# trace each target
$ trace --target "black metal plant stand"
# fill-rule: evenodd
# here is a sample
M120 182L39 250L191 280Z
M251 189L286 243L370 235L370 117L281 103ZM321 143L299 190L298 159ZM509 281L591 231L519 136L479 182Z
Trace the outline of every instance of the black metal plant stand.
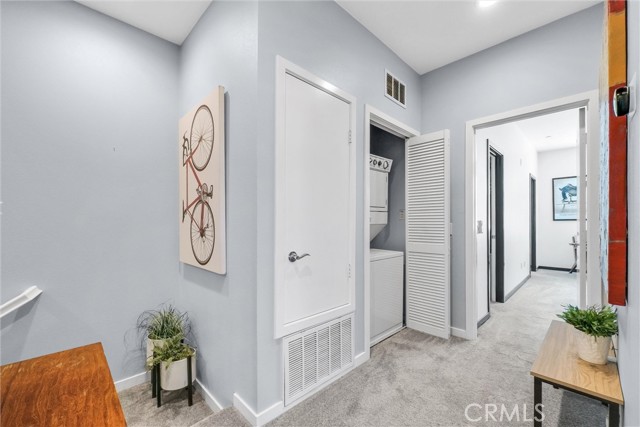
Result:
M157 407L161 407L161 400L162 392L160 371L161 367L161 363L157 363L153 368L151 372L152 398L157 398ZM187 388L186 386L188 397L188 406L193 406L193 390L192 367L192 356L188 356L187 359Z

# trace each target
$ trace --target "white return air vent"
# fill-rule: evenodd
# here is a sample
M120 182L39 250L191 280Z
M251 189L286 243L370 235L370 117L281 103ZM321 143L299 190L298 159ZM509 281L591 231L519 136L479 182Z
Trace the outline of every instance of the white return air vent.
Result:
M283 338L285 359L284 363L285 389L285 406L289 405L319 386L340 374L353 364L353 313L313 328L302 331Z
M389 72L390 71L385 70L385 94L388 98L397 103L406 109L406 85Z

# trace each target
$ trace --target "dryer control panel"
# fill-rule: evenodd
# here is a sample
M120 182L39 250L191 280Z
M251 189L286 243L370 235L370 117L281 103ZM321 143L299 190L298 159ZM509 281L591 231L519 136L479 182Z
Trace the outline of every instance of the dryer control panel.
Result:
M370 169L375 170L386 172L390 172L393 160L371 154L370 155Z

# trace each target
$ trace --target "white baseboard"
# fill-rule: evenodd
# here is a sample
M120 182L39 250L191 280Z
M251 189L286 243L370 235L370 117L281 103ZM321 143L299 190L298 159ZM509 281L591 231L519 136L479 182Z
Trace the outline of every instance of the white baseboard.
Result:
M213 412L218 412L225 408L223 407L206 387L201 383L197 377L195 381L197 389L199 389L204 400L209 407Z
M122 391L143 383L150 381L150 376L149 372L143 372L124 379L120 380L114 382L117 393L118 392Z
M370 354L369 354L365 351L355 356L354 361L354 367L357 367L361 365L370 359Z
M465 339L470 339L467 334L467 332L466 330L454 327L450 327L451 335Z
M276 418L284 412L284 405L282 401L276 403L258 414L236 393L233 394L233 405L250 424L255 427L259 427L264 425Z

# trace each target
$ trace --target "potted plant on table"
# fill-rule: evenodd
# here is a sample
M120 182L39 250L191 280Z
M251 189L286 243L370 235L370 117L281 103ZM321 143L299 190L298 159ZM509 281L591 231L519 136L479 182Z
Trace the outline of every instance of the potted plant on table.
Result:
M564 313L557 315L578 330L576 335L578 356L585 361L595 364L606 364L609 351L611 347L611 337L618 333L617 315L616 311L609 306L592 306L585 309L581 309L575 306L569 305L565 307Z

